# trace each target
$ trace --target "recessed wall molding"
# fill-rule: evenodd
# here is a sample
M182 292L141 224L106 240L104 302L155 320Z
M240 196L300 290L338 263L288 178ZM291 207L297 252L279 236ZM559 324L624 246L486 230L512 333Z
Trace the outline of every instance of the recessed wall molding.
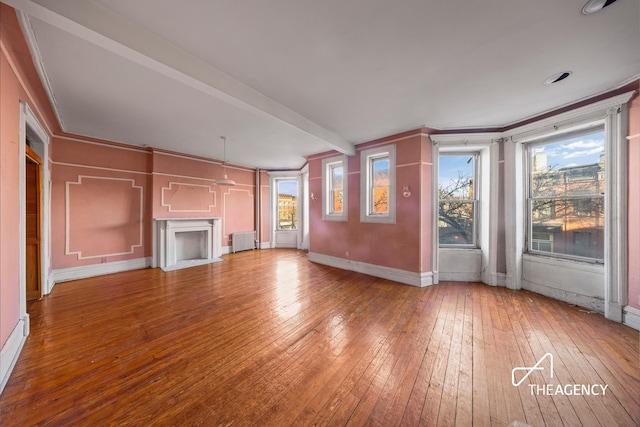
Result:
M242 189L226 187L228 188L222 193L224 201L223 204L224 215L223 216L224 219L223 224L223 238L228 238L231 232L240 231L249 231L249 229L253 230L253 225L246 229L240 230L234 230L230 232L226 231L229 224L229 218L232 218L227 213L226 207L228 206L226 202L227 198L236 195L232 193L246 193L247 198L247 209L253 209L254 203L254 196L253 192L247 189ZM233 204L237 209L238 205Z
M212 208L216 207L216 192L208 185L185 183L170 181L168 187L162 187L161 192L161 205L168 208L168 212L197 213L210 213Z
M65 197L65 255L76 255L78 260L101 258L133 254L136 248L141 248L143 244L144 188L135 184L135 179L79 175L76 182L67 181ZM95 193L100 197L92 197Z

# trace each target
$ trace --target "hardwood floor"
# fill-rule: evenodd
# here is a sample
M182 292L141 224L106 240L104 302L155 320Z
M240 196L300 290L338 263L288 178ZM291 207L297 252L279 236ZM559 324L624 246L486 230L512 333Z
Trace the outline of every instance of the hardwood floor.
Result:
M471 283L443 283L422 289L310 263L303 252L291 250L261 250L228 255L223 262L164 274L160 269L148 269L59 284L49 296L30 305L31 334L0 400L1 426L55 425L172 425L176 426L261 425L378 425L505 426L515 420L533 425L637 426L640 418L639 332L607 320L600 315L534 294ZM547 352L552 355L553 369L548 356L519 387L512 386L512 368L534 366ZM574 384L584 385L601 395L535 394L549 384L574 393ZM516 381L527 372L517 372Z

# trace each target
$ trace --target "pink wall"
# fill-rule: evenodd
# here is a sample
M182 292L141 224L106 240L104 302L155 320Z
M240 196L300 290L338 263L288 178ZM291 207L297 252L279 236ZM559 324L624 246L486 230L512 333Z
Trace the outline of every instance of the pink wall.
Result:
M628 220L629 237L628 242L628 258L629 262L628 277L629 284L628 291L628 304L640 310L640 95L636 95L629 104L629 136L631 137L628 143L628 161L629 170L628 193L629 197Z
M19 176L19 125L20 121L19 108L19 100L23 94L3 54L0 65L0 79L1 94L0 115L2 122L0 129L0 194L0 240L2 244L0 248L0 294L0 343L4 344L19 319L19 222L18 208L19 204L19 189L16 184Z
M45 93L40 83L27 46L18 23L14 10L5 4L0 4L0 39L2 48L0 52L0 274L0 346L4 345L9 335L19 321L19 278L20 274L19 267L20 242L19 235L19 175L20 165L24 160L19 158L20 134L20 101L26 101L44 126L51 131L60 131Z
M59 269L152 256L152 217L185 217L212 216L223 217L222 246L228 245L228 235L235 231L255 230L255 172L249 169L230 166L224 172L219 162L62 133L36 71L13 8L0 3L0 39L2 43L0 60L0 346L4 346L11 332L19 320L19 257L20 249L19 226L19 171L22 160L19 156L20 134L20 102L25 100L52 137L49 148L51 176L51 264L53 269ZM238 183L236 187L221 187L213 185L213 180L222 176L225 172Z
M255 230L255 170L230 165L223 168L219 162L157 150L153 150L153 218L222 217L222 246L228 246L230 233ZM225 174L236 182L236 186L218 186L214 184L215 179L221 179Z
M148 171L150 154L147 149L129 147L88 138L61 134L51 139L50 156L52 161L51 224L52 268L58 269L139 258L151 256L149 193L150 175Z
M396 144L396 224L364 223L360 221L360 155L348 157L348 221L322 221L322 158L336 154L332 153L309 157L309 192L321 196L316 200L310 202L310 252L413 272L431 271L431 145L427 137L419 131L415 131L357 146L359 151L377 145ZM404 186L410 186L412 197L404 198L402 192Z
M65 135L53 138L51 145L52 171L52 267L57 269L148 257L152 256L152 218L222 217L221 246L228 246L231 232L255 230L254 209L255 174L251 169L228 166L223 170L219 162L161 150L141 148L81 137ZM215 186L214 181L225 173L237 182L235 187Z

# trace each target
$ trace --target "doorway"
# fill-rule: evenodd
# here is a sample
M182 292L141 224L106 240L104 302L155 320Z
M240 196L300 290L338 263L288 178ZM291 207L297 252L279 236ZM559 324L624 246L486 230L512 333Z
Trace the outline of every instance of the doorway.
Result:
M274 220L273 235L274 247L279 248L299 248L301 230L300 225L300 212L301 208L300 197L300 189L299 174L292 176L281 176L272 178L273 194Z
M26 246L25 255L26 277L26 296L27 302L41 298L43 294L42 283L42 239L42 161L36 152L31 148L28 139L25 149L25 210Z

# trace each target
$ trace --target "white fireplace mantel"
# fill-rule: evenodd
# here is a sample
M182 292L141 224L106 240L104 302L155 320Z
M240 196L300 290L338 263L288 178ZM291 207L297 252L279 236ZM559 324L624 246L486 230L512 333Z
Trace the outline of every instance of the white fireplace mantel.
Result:
M154 218L153 225L153 253L152 268L161 267L164 271L168 271L221 261L221 218L215 217L207 218ZM197 252L196 258L190 255ZM184 252L189 254L185 259ZM188 249L183 245L191 245Z

